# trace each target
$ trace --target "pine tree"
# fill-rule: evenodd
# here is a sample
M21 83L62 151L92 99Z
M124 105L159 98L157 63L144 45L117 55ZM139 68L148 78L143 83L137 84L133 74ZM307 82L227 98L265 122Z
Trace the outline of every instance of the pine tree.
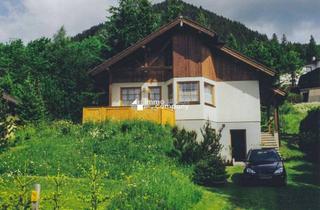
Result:
M196 21L203 26L209 28L210 24L209 26L209 21L207 16L203 9L202 8L201 6L199 9L199 12L197 14Z
M223 127L217 132L212 128L209 122L207 122L201 131L202 132L203 140L200 144L200 150L202 155L202 159L197 163L196 163L194 172L193 179L196 183L207 186L212 186L216 184L221 184L225 183L227 177L225 164L221 156L221 151L223 147L220 141L221 137L221 134Z
M281 44L282 46L286 46L288 43L288 42L287 38L285 34L282 35Z
M20 119L24 122L38 122L45 119L45 114L46 114L44 102L39 90L34 81L32 81L31 77L28 77L20 87L19 86L18 96L21 102L18 106L17 109L17 113Z
M278 37L276 33L273 33L272 35L271 42L273 42L279 44L279 42Z
M55 43L64 41L67 37L67 33L64 27L65 26L61 26L59 30L58 30L56 34L54 34L53 39Z
M166 23L167 23L180 16L183 14L184 6L182 1L180 0L167 0L167 7L165 11L164 11L162 15L163 21L162 20L163 24Z
M230 33L227 38L226 41L227 44L230 48L240 51L240 47L235 37L232 33Z
M318 49L317 50L317 45L315 40L313 36L311 34L310 40L309 42L306 50L306 54L307 62L312 62L313 57L320 59L320 53Z

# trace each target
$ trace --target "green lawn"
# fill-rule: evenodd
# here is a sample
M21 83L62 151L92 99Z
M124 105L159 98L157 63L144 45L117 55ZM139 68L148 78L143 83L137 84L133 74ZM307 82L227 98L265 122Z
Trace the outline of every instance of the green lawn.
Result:
M320 187L319 183L320 179L319 174L319 168L312 164L303 160L303 154L299 151L295 145L288 145L285 140L281 149L280 150L282 155L285 160L285 164L288 175L288 185L285 187L259 186L244 187L239 185L238 181L243 169L241 166L236 166L228 167L228 171L229 177L227 185L223 187L209 188L203 189L206 191L201 202L194 209L255 209L290 210L295 210L320 209Z
M320 209L320 187L318 170L311 163L304 161L304 157L295 144L288 144L289 139L285 140L281 148L281 153L284 159L288 174L288 186L279 188L270 186L258 186L246 187L240 186L239 181L243 168L239 166L227 167L229 176L227 185L220 187L206 188L193 184L191 180L192 167L182 165L167 155L172 147L170 129L149 123L141 122L109 123L97 126L88 126L70 125L62 122L35 128L28 126L17 133L18 144L6 151L0 152L0 206L9 196L17 192L16 187L7 175L11 171L28 169L26 173L28 178L33 177L42 187L42 198L49 198L54 191L54 183L51 177L56 175L58 169L67 177L65 184L62 188L63 192L62 203L63 209L88 209L90 202L82 197L90 197L89 180L82 171L91 167L93 153L97 153L99 158L97 166L100 171L108 171L108 176L102 179L103 184L102 195L107 195L111 198L102 205L101 209L152 209L206 209L210 210L229 209L264 209L269 210ZM48 200L42 200L42 209L52 209L52 203Z

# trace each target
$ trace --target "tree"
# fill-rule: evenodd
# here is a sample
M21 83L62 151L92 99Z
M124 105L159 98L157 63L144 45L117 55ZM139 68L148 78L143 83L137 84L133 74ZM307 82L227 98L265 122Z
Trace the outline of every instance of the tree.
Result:
M286 46L288 43L287 38L285 34L282 35L281 44L282 46Z
M64 26L61 26L59 30L58 30L56 34L54 34L53 38L54 42L61 42L66 40L67 36L66 30L65 30Z
M38 122L45 119L45 116L46 112L43 99L38 88L39 88L31 78L32 77L27 77L23 84L19 86L18 93L18 97L21 102L18 106L17 109L17 113L20 119L24 122Z
M247 45L247 46L244 50L245 54L266 65L270 67L273 67L274 63L274 58L272 54L270 52L268 43L262 41L254 40L253 40L251 44Z
M202 8L201 6L199 9L199 12L197 14L196 21L203 26L209 28L210 24L209 26L209 21L207 16L203 9Z
M231 32L227 37L226 42L229 47L236 50L240 51L240 47L235 37Z
M162 14L163 24L167 23L180 16L183 14L184 8L183 2L180 0L167 0L167 7L163 12Z
M107 28L109 35L108 39L110 44L113 48L114 53L118 52L129 46L133 44L147 35L154 31L159 25L159 16L155 13L151 4L148 0L119 0L119 7L111 7L109 11L111 15L108 17Z
M292 44L286 40L285 35L283 39L282 39L280 55L279 56L280 60L277 62L281 71L280 73L283 74L290 74L291 76L291 87L295 87L296 83L296 79L297 71L301 70L301 68L303 64L303 62L300 57L301 57L299 53L294 49Z
M306 50L306 54L307 62L312 62L313 57L320 59L320 52L317 48L317 45L315 40L313 36L311 34L310 40L307 46Z
M279 44L279 41L277 36L276 33L273 33L272 35L271 42L273 42Z

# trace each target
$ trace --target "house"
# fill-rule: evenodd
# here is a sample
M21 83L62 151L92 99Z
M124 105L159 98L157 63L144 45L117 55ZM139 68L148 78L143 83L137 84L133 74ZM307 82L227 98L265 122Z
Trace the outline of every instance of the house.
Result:
M149 119L163 123L169 123L173 122L179 127L197 131L200 136L200 128L209 120L214 128L218 129L224 126L221 141L224 146L222 154L225 159L240 161L244 159L247 152L250 148L271 147L278 147L278 103L285 93L272 87L277 72L249 58L234 50L227 47L220 41L217 33L206 28L191 20L180 17L126 49L92 69L88 72L96 81L99 92L105 93L100 107L84 108L83 120L104 120L108 118L119 119L135 118ZM274 130L269 133L261 133L261 107L274 111ZM130 107L132 103L137 101L142 104L147 104L149 108L137 110ZM159 100L162 103L151 103Z
M300 77L298 85L302 99L303 102L320 102L320 66L319 68L313 69Z

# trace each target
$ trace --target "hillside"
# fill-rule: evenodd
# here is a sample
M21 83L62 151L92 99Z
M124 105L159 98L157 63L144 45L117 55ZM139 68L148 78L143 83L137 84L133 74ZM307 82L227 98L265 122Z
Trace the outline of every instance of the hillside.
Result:
M271 186L245 187L238 184L243 170L243 166L231 166L227 168L228 174L228 183L223 187L204 188L192 183L191 178L193 165L182 165L167 154L172 148L172 141L171 128L140 121L108 122L101 124L87 124L81 125L63 121L59 121L35 126L29 125L20 128L16 135L15 145L5 151L0 151L0 209L23 209L22 205L29 200L33 183L41 183L41 209L70 209L74 210L91 209L91 202L92 196L96 197L99 204L97 209L190 209L198 210L227 209L317 209L320 190L316 168L310 163L303 160L303 154L298 149L297 145L284 141L280 150L283 156L288 174L288 186L283 188L269 187Z
M102 177L96 180L98 188L96 190L100 198L108 196L108 200L100 205L104 210L106 205L111 209L128 209L128 205L135 209L189 209L201 199L201 189L192 183L189 178L191 170L187 167L179 166L174 159L167 156L172 147L171 128L159 126L148 122L138 122L106 123L99 125L78 125L63 121L52 123L35 126L28 126L19 130L16 137L16 146L5 152L0 152L0 209L8 203L15 204L15 202L9 202L10 198L19 193L19 184L14 181L19 180L32 180L41 184L43 201L41 205L43 209L53 209L53 194L57 192L55 182L59 173L65 179L60 187L64 195L60 200L63 209L89 209L92 181L93 166ZM94 154L96 154L96 165L94 165ZM29 191L25 197L29 198ZM31 189L30 183L27 189Z
M208 22L208 27L217 32L224 40L229 34L233 34L236 37L238 42L245 44L249 43L255 39L262 41L266 41L268 39L266 35L252 30L248 28L243 24L237 21L231 20L222 16L218 15L211 11L204 9L201 7L197 7L191 4L181 1L183 7L183 11L182 15L196 21L199 14L202 13L207 18ZM154 5L155 10L159 13L163 12L166 13L168 6L168 1L164 1L164 2Z
M199 13L203 12L209 21L209 28L215 31L223 38L227 37L229 34L233 34L237 39L240 43L247 44L251 42L252 40L256 39L262 41L267 40L267 36L256 31L254 31L248 28L243 24L237 21L234 21L224 17L218 15L213 12L208 10L204 10L203 8L194 6L194 5L186 3L181 1L183 8L183 13L182 15L191 19L196 20ZM96 34L109 23L105 23L101 24L91 27L91 28L80 33L73 38L76 40L81 40ZM168 4L167 0L162 2L154 5L155 12L160 14L168 12L167 11Z

